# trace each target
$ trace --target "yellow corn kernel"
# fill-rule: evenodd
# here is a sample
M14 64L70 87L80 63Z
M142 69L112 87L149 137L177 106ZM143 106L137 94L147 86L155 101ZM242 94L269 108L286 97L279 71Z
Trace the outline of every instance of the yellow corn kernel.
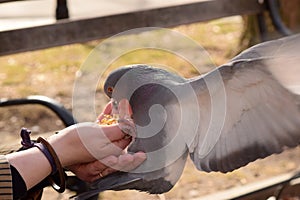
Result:
M110 125L115 124L117 123L119 118L117 114L111 115L109 115L105 114L103 119L98 123L101 125Z

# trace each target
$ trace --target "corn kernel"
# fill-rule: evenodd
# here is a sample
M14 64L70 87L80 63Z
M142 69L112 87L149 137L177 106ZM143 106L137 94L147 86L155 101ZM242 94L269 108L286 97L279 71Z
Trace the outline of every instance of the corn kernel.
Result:
M99 123L101 125L110 125L118 123L119 116L117 114L109 115L105 114L103 118Z

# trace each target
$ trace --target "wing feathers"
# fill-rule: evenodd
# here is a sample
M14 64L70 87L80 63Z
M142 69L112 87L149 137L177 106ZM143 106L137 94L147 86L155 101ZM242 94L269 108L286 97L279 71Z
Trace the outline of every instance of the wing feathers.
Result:
M293 147L299 144L300 140L300 113L295 96L282 86L266 69L263 62L258 60L253 60L249 61L244 61L221 67L220 72L223 78L226 92L226 105L227 107L224 126L221 132L221 135L214 147L204 158L197 155L198 150L200 146L196 145L195 149L190 150L194 163L198 169L209 171L217 171L226 172L231 171L247 164L259 158L263 158L269 155L282 152L285 147ZM208 142L214 139L208 137ZM210 98L215 98L212 93ZM202 102L203 107L206 102ZM199 141L199 145L204 141ZM206 111L211 111L207 108ZM207 113L208 117L211 114Z

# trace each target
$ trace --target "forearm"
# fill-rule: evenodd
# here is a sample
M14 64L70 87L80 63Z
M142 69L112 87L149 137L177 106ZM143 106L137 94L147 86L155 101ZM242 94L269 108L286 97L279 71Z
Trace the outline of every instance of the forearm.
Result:
M29 189L40 182L46 177L50 175L52 168L50 163L45 154L40 149L36 147L32 147L32 148L25 150L6 155L7 158L11 165L14 166L22 177L26 185L27 189ZM57 155L59 160L63 167L76 163L77 159L81 158L85 155L88 155L85 148L81 144L78 135L76 132L76 128L74 127L67 128L63 130L59 133L54 135L47 139L49 143L52 147ZM83 160L87 162L90 160Z
M49 161L45 155L40 149L36 147L32 147L32 148L25 150L6 155L7 158L11 165L14 166L22 177L25 183L28 190L41 181L46 177L50 175L52 169ZM89 162L95 160L81 143L77 130L76 126L71 126L61 131L57 134L53 135L47 139L49 143L52 147L57 155L62 166L65 167L74 164L82 162Z
M51 136L47 140L57 155L62 167L64 167L76 164L88 163L96 160L100 160L108 156L119 156L125 147L130 143L130 139L124 139L125 134L119 129L118 125L100 127L99 125L92 123L83 123L74 125L62 130L57 134ZM33 147L23 151L13 153L6 156L8 160L18 171L22 177L28 190L38 183L51 174L52 168L50 163L51 159L47 159L46 155L38 147Z
M33 187L33 186L37 184L51 173L51 167L49 162L42 152L37 148L30 148L30 149L6 155L6 157L12 166L14 166L18 171L22 177L26 185L27 189L29 189Z

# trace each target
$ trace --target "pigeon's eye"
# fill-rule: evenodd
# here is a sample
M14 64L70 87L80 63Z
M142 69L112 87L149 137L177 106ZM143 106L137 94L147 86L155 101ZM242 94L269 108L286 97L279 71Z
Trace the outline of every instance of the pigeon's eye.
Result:
M113 91L113 87L108 87L107 90L108 93L112 93Z

